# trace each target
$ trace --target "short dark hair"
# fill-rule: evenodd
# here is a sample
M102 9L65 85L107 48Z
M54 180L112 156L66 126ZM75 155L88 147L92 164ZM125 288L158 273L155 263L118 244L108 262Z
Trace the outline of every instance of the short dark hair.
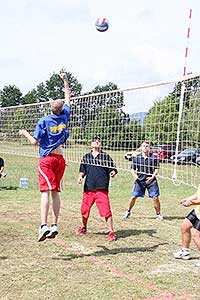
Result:
M97 140L101 141L101 138L99 136L95 136L90 140L92 141L96 141Z

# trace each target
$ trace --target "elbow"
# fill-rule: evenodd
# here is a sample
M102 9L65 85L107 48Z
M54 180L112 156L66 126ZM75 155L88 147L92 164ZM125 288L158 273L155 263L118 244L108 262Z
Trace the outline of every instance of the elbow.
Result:
M39 145L38 144L38 140L35 139L31 141L31 144L35 146Z

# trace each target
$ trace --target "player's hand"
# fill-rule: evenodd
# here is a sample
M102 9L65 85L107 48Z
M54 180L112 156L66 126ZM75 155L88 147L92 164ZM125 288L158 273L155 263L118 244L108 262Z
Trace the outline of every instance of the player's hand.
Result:
M114 170L110 172L110 176L113 177L117 174L116 173Z
M179 201L180 203L181 204L186 207L191 206L189 205L193 205L192 204L191 200L190 200L186 198L183 199Z
M83 180L83 177L81 175L78 179L77 183L80 184L82 184Z
M152 182L153 178L154 177L150 177L146 180L146 184L150 184Z
M68 81L67 75L65 70L63 69L62 69L59 74L60 77L64 82L65 80Z

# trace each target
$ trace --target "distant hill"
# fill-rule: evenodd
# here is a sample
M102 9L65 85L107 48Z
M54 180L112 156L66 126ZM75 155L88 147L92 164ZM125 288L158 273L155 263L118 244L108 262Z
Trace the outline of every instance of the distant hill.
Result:
M134 119L138 121L139 121L139 122L142 126L144 123L145 118L146 114L146 112L139 112L137 113L131 114L129 115L131 120Z

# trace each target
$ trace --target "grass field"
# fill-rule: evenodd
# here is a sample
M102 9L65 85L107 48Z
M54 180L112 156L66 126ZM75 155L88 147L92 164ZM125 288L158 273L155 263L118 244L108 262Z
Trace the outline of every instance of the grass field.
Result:
M127 207L133 181L128 172L119 172L118 176L113 180L110 189L110 195L117 241L111 243L107 242L107 229L104 221L99 217L95 205L92 210L87 235L77 237L76 232L81 223L80 210L82 187L76 184L78 169L78 164L70 164L65 174L64 183L64 190L61 195L62 204L59 227L59 234L55 240L47 240L41 243L37 242L38 227L40 222L40 196L37 186L37 159L17 156L2 155L5 159L8 176L1 180L0 199L0 231L1 235L0 252L0 299L11 300L36 300L43 299L54 300L97 299L101 300L108 299L116 300L120 299L133 300L200 299L200 292L199 283L200 269L193 266L200 255L192 242L191 247L192 260L182 261L173 259L172 253L180 247L180 225L184 217L191 208L184 208L177 203L177 199L195 192L193 188L183 186L174 186L170 181L160 180L162 212L165 218L162 222L156 221L151 200L147 198L138 199L131 218L127 222L121 219ZM28 190L19 189L19 177L29 177L29 186Z

